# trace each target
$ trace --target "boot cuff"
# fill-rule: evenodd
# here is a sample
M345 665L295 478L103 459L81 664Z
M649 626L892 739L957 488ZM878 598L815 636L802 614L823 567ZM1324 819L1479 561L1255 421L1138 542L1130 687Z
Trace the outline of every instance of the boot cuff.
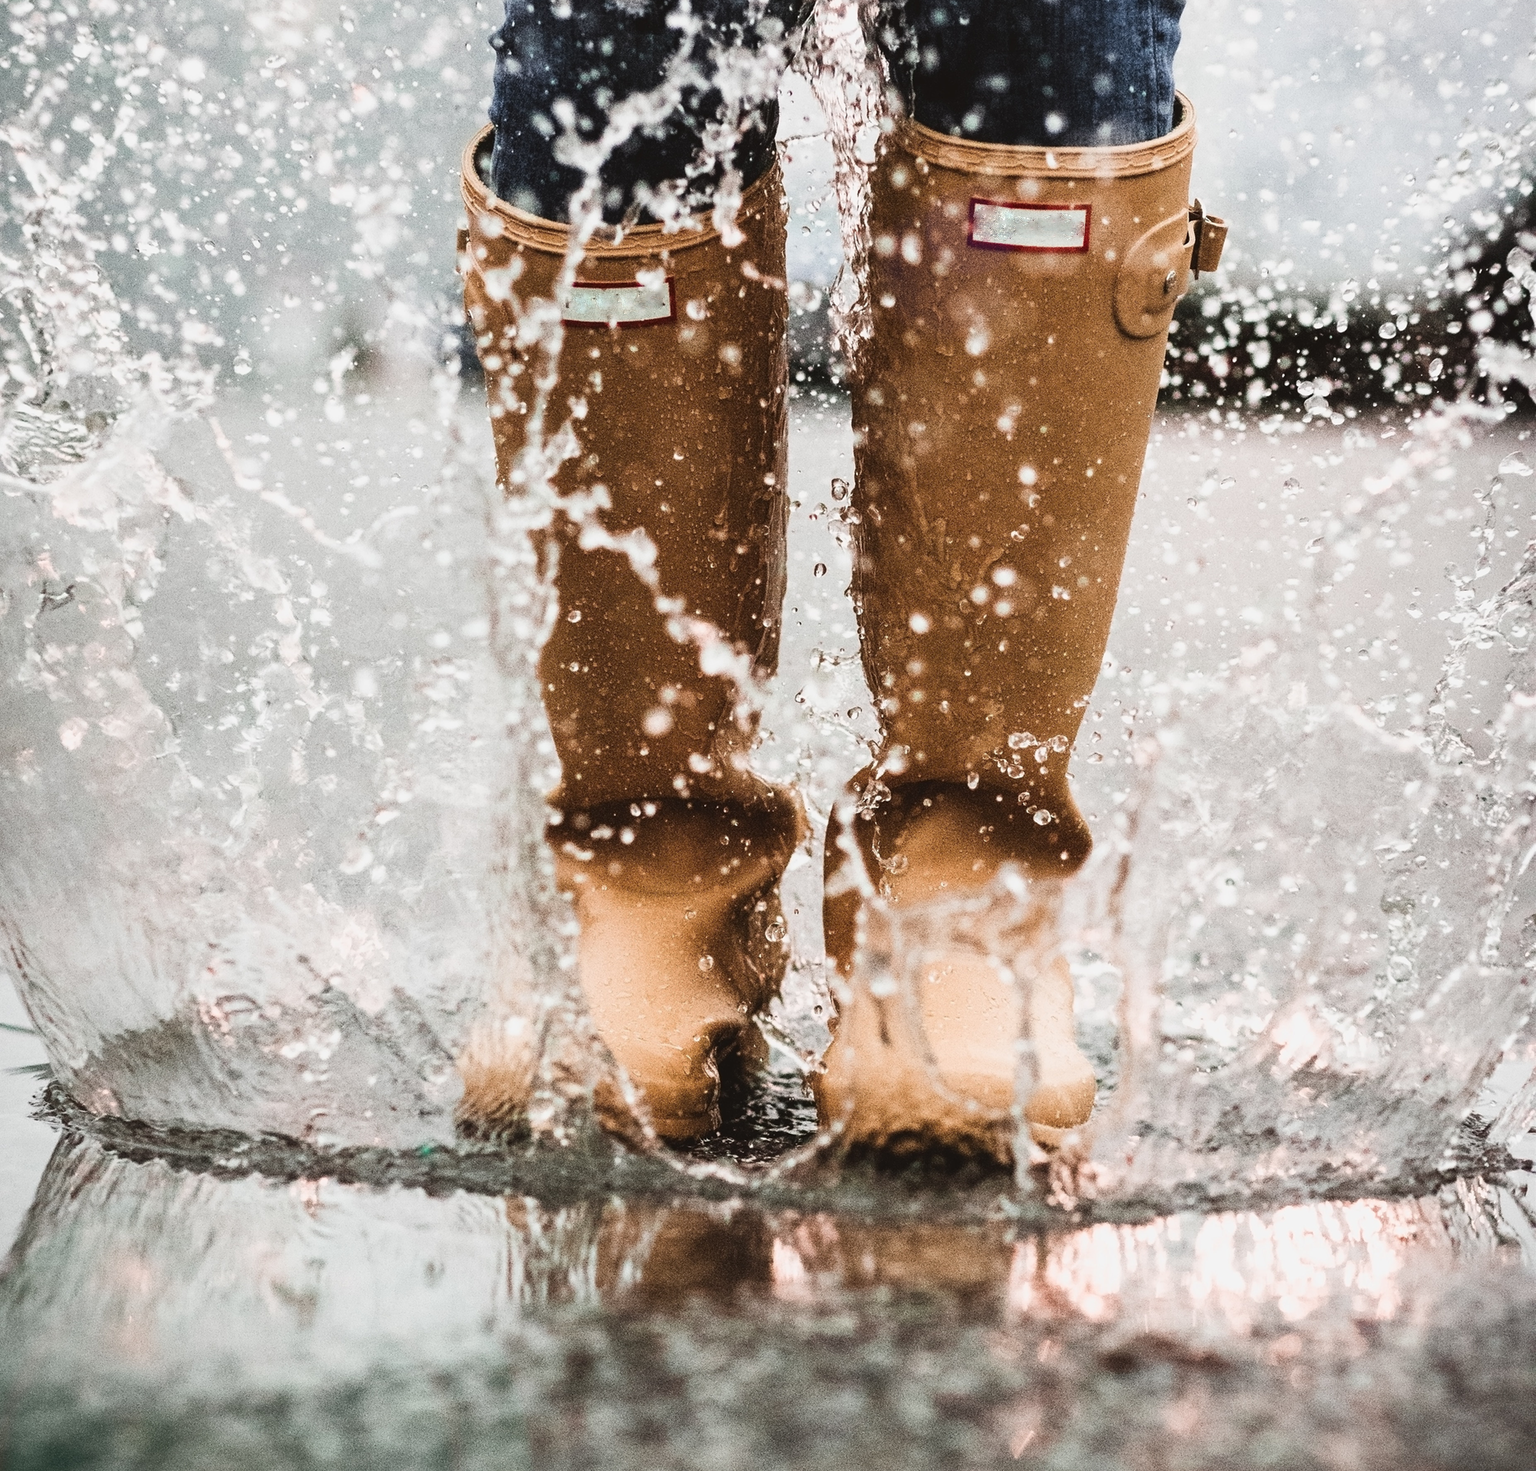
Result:
M1141 143L1099 148L1060 148L991 144L940 134L910 119L898 119L893 139L904 151L933 165L970 174L1072 178L1125 178L1158 173L1182 161L1193 151L1196 139L1194 107L1183 93L1176 93L1174 128L1160 138Z
M571 227L532 215L489 193L477 166L477 156L489 145L493 129L489 124L471 139L462 156L461 193L475 236L505 236L524 248L563 256L569 245ZM713 243L720 238L720 230L707 219L692 221L689 227L676 230L660 224L639 225L621 231L611 226L600 226L582 250L586 258L647 258L664 251L672 254ZM772 208L783 190L780 165L776 160L765 175L745 190L735 216L738 229L750 235L749 222Z

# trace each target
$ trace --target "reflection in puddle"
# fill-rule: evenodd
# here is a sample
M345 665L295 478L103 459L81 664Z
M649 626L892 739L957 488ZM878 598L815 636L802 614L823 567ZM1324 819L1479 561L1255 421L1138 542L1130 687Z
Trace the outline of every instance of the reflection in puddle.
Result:
M883 1221L689 1200L670 1203L611 1196L553 1208L531 1197L494 1198L455 1192L440 1200L415 1189L377 1190L325 1180L223 1180L124 1159L79 1138L60 1145L0 1281L0 1306L14 1326L88 1346L94 1360L104 1345L123 1345L125 1360L152 1364L157 1356L198 1358L244 1331L337 1343L381 1335L452 1344L546 1310L601 1307L668 1313L698 1297L749 1314L756 1299L827 1306L870 1292L939 1297L998 1324L1071 1319L1242 1337L1335 1312L1358 1322L1397 1317L1419 1282L1465 1258L1519 1254L1515 1197L1482 1181L1465 1181L1430 1198L1289 1206L1266 1212L1193 1213L1018 1237L1005 1222Z
M130 1452L152 1428L161 1439L156 1468L220 1464L252 1435L340 1436L350 1454L407 1446L411 1465L504 1465L510 1444L528 1446L540 1466L700 1466L715 1432L768 1467L844 1466L807 1446L883 1466L988 1465L1037 1454L1051 1465L1139 1466L1172 1435L1190 1450L1189 1466L1231 1464L1225 1426L1263 1423L1278 1452L1301 1455L1346 1398L1361 1418L1331 1432L1363 1468L1399 1466L1416 1414L1454 1425L1463 1400L1480 1407L1461 1444L1518 1437L1536 1408L1536 1284L1520 1267L1520 1241L1536 1242L1513 1185L1467 1182L1432 1197L1155 1219L1022 1236L1004 1222L954 1224L761 1209L747 1204L601 1197L556 1207L532 1199L249 1177L230 1181L127 1160L78 1137L61 1144L0 1278L0 1388L14 1408L0 1450L45 1460L60 1425L110 1449L102 1465L139 1465Z
M1271 1317L1293 1324L1335 1306L1355 1319L1378 1320L1394 1317L1404 1304L1404 1274L1435 1259L1450 1259L1457 1250L1457 1224L1477 1219L1481 1208L1472 1192L1455 1196L1453 1205L1441 1198L1297 1205L1265 1213L1232 1212L1203 1217L1179 1214L1136 1226L1095 1225L1062 1237L1024 1240L1016 1245L1007 1299L1017 1313L1036 1316L1078 1315L1092 1322L1135 1316L1144 1319L1172 1314L1187 1324L1247 1335Z

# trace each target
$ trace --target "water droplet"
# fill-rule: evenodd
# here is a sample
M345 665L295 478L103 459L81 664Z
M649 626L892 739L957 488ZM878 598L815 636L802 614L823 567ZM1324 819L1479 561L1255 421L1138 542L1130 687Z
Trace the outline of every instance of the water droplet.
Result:
M969 789L975 791L979 786L980 777L978 772L972 771L967 774L966 779L966 784Z
M706 954L699 959L698 966L700 971L706 973L714 969L715 961L713 956Z
M1517 451L1506 457L1499 465L1499 474L1523 477L1532 475L1533 471L1530 465L1526 462L1522 453Z
M1036 825L1043 826L1049 825L1053 819L1053 814L1045 809L1039 809L1034 813L1033 820Z
M817 562L813 568L813 575L818 577L826 575L827 571L827 565L823 562Z
M765 933L767 940L773 943L777 943L783 940L787 933L787 924L782 915L775 917L766 928Z

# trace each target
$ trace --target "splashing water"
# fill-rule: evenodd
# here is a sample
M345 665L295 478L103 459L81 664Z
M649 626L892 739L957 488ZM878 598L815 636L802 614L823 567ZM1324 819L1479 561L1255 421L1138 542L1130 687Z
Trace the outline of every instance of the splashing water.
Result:
M94 1112L401 1149L453 1142L458 1057L471 1045L529 1059L534 1132L571 1139L605 1061L572 982L570 909L556 893L541 830L554 761L534 664L555 609L531 534L566 515L656 587L648 538L615 539L551 483L577 438L548 395L563 337L558 309L536 305L524 326L541 357L518 498L497 491L484 409L444 357L458 149L482 107L457 53L487 17L367 9L330 21L294 0L249 11L232 39L210 21L98 4L90 24L35 10L14 20L29 76L0 136L21 187L0 250L6 375L0 435L0 927L9 966L64 1086ZM1084 1038L1104 1089L1092 1138L1054 1168L1057 1198L1205 1200L1273 1190L1397 1186L1528 1128L1536 1110L1530 976L1536 932L1531 824L1536 728L1527 430L1469 402L1348 420L1317 391L1309 418L1168 417L1157 433L1112 646L1076 756L1077 792L1100 846L1064 898ZM839 403L804 399L796 419L792 586L780 678L760 689L708 627L678 625L674 636L738 670L744 701L761 709L763 775L798 781L819 832L876 733L848 604L847 419ZM863 181L885 106L854 3L822 6L803 42L712 58L729 113L705 163L729 156L737 124L797 65L826 113L847 266L832 296L845 359L865 336ZM785 879L795 969L768 1030L802 1060L826 1037L818 851L806 850ZM562 158L587 173L563 283L600 222L594 181L608 150L671 106L692 75L681 60L652 92L617 107L601 140L564 139ZM898 936L866 961L871 983L913 984ZM715 222L728 233L740 185L728 175ZM684 202L657 198L652 211L681 225ZM1023 731L1007 760L1040 759ZM1528 259L1508 279L1529 303Z

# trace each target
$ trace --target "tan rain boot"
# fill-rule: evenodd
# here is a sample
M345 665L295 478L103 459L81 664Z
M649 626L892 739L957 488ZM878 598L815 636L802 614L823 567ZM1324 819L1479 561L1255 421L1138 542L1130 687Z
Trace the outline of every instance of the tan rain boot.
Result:
M869 290L875 329L856 373L857 533L854 584L866 673L880 706L884 739L877 766L855 782L859 811L852 843L877 891L897 909L984 887L1006 860L1046 887L1079 868L1092 841L1066 781L1068 758L1105 650L1174 308L1195 268L1215 268L1226 227L1187 203L1195 120L1182 95L1173 132L1143 145L1087 149L999 146L954 139L904 120L883 141L871 181ZM981 956L959 953L935 962L919 985L918 1008L931 1054L889 1018L890 1005L856 985L817 1084L822 1123L882 1148L900 1136L1008 1156L1017 1015L1001 973ZM1037 1086L1024 1111L1038 1140L1052 1143L1091 1114L1095 1077L1074 1041L1071 978L1046 917L1013 966L1028 975ZM828 847L827 950L851 978L860 889L834 836Z
M658 1134L688 1139L717 1127L721 1062L760 1059L763 1040L751 1020L775 995L786 959L776 886L804 824L796 800L750 773L736 665L767 673L775 666L785 570L787 391L784 200L777 166L745 193L730 246L712 226L668 233L659 225L603 232L586 246L572 286L559 286L570 231L488 196L476 163L491 145L488 128L465 151L462 187L469 225L461 250L466 306L486 374L501 486L512 496L528 483L528 427L544 362L536 304L559 298L564 342L544 417L546 439L568 419L579 449L553 475L560 496L595 506L584 543L578 516L560 517L542 541L558 553L559 614L539 667L563 779L550 798L558 882L572 894L580 923L579 978L599 1034L642 1095ZM497 1090L526 1091L526 1069L470 1059L463 1113L498 1120L517 1107ZM655 550L652 586L623 551L601 543L641 531ZM614 1128L629 1124L616 1090L599 1092Z

